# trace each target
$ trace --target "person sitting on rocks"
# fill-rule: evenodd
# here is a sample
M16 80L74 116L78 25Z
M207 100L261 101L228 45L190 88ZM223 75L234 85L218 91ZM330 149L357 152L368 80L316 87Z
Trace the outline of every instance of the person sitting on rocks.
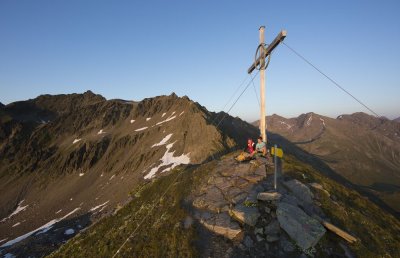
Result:
M253 155L255 152L255 144L251 138L248 138L247 142L247 146L246 147L235 159L240 162L244 162L249 161L252 159L253 159Z
M263 140L261 136L258 139L258 143L256 145L256 150L255 152L257 156L267 157L267 148L266 144Z
M250 154L250 155L254 155L253 154L255 150L255 144L251 138L249 138L247 142L246 152Z

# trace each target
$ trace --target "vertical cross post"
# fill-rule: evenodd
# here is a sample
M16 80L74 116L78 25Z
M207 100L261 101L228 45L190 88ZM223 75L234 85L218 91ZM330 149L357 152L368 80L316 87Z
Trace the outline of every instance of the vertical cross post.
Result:
M277 183L278 171L278 167L277 150L277 146L275 143L274 148L274 189L277 190Z
M254 69L260 69L260 89L261 105L260 110L261 108L260 117L260 135L267 144L266 126L265 109L265 58L269 56L274 49L279 45L279 43L283 41L287 34L287 32L283 29L269 45L265 46L265 42L264 35L265 27L262 25L259 29L259 46L256 51L260 50L260 55L255 59L253 63L248 69L248 74L251 74Z
M261 99L260 126L260 134L263 139L264 142L267 143L266 129L265 108L265 58L260 59L260 91ZM261 46L260 52L261 50L260 55L261 57L265 57L265 53L264 48L265 39L264 34L265 28L266 27L262 26L259 29L259 42L262 47Z

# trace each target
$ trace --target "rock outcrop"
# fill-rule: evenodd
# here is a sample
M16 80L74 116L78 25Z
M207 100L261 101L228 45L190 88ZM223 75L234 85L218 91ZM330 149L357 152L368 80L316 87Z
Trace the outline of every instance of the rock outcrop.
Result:
M256 186L266 177L265 166L260 163L246 164L239 164L233 159L226 158L218 162L217 167L205 184L199 187L199 191L193 195L195 195L192 202L193 207L197 209L195 215L206 228L218 234L231 239L235 238L242 230L238 223L251 226L255 226L260 215L257 207L250 206L257 204L256 195L260 189Z

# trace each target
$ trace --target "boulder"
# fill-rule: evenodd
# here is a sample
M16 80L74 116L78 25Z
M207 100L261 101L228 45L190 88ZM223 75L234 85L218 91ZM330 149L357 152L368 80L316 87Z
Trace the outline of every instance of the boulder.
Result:
M309 188L309 187L304 184L301 182L295 179L293 180L292 180L284 182L283 183L293 194L297 199L305 203L306 204L311 204L313 201L313 194Z
M238 234L242 232L241 228L240 227L237 222L231 221L231 220L230 216L226 213L221 213L216 215L214 219L212 219L205 221L201 221L201 222L206 228L215 233L219 235L222 235L230 239L234 239Z
M284 194L281 199L281 202L283 202L294 205L294 206L298 206L299 204L299 202L296 197L293 196L288 194Z
M285 237L281 237L280 244L281 249L285 252L287 253L294 252L295 250L295 246Z
M277 210L277 217L280 224L281 228L285 230L288 235L295 241L298 246L305 250L316 245L320 239L326 232L325 228L315 219L307 215L304 211L297 207L293 205L286 203L279 203Z
M277 192L262 192L257 195L257 199L261 201L276 201L280 199L281 198L281 194Z
M272 221L266 226L264 231L266 235L275 235L279 233L280 231L280 225L278 221L278 219L277 221L276 219Z
M252 239L248 236L246 236L244 240L244 245L248 248L250 248L254 246L254 243Z
M234 209L230 210L230 213L233 218L242 223L253 227L256 225L257 221L260 216L260 214L257 207L247 207L243 205L236 205Z
M267 235L266 239L268 243L269 241L270 243L278 241L280 239L278 235Z
M254 230L254 234L262 235L263 233L263 228L257 228Z

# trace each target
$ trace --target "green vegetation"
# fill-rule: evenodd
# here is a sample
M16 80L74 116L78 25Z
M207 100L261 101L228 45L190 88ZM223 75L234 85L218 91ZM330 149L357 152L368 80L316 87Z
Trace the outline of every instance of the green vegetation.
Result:
M332 223L355 236L358 240L355 244L349 245L352 251L359 257L400 257L400 222L390 214L386 213L373 203L353 190L349 189L338 183L322 175L311 167L290 156L285 156L283 169L286 175L295 178L304 183L310 183L315 182L320 184L329 192L330 196L322 191L314 191L321 204L321 208L330 219ZM317 246L323 246L324 241L333 241L338 242L345 241L331 233L323 238Z
M98 223L79 234L64 245L49 257L112 257L129 235L135 232L130 239L124 246L117 257L193 257L198 256L194 247L194 242L196 238L195 225L185 228L183 223L189 214L185 206L185 199L190 193L192 189L200 184L200 180L212 170L213 162L198 168L188 168L184 170L175 170L171 173L131 192L131 196L137 196L130 203L121 209L114 215L103 219ZM160 200L161 196L168 187L170 187L165 196ZM141 226L137 227L144 217L145 219ZM154 204L156 205L153 211L149 212Z

